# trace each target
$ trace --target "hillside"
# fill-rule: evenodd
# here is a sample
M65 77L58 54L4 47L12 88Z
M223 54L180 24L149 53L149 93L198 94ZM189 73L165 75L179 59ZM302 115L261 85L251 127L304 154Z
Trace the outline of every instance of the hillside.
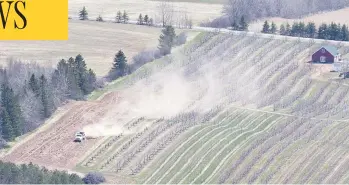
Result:
M313 51L317 50L323 43L300 40L277 39L254 35L213 33L200 33L196 38L181 48L176 48L172 55L157 60L144 66L133 74L116 81L101 91L92 94L89 102L72 102L68 111L56 120L46 129L16 147L2 159L6 161L29 162L55 167L72 169L82 172L97 170L103 172L111 183L174 183L207 183L349 183L348 162L348 114L349 87L345 80L330 76L328 71L318 72L319 66L307 64ZM86 130L87 135L97 139L89 139L84 143L72 143L74 133L80 129ZM340 53L348 53L349 47L338 43Z

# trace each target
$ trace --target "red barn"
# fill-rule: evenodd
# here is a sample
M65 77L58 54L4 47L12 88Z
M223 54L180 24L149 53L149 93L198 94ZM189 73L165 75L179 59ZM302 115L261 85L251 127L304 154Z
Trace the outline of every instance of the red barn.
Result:
M312 62L315 63L333 63L339 61L340 55L336 47L330 46L323 46L312 55Z

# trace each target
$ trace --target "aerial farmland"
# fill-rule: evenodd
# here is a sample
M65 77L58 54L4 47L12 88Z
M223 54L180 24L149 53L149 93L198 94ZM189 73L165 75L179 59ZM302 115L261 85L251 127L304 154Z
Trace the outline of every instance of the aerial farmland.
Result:
M219 17L226 1L189 1L175 1L175 6L201 7L197 14L192 10L194 24L193 28L175 28L177 34L186 34L186 42L174 46L171 52L143 64L135 70L96 87L80 99L68 99L62 103L45 119L44 123L11 141L1 150L0 161L18 164L34 164L52 170L56 169L78 174L86 180L89 173L102 175L106 184L316 184L349 184L349 152L348 148L349 92L348 69L343 67L349 59L349 42L344 40L333 40L267 33L260 33L264 21L282 19L268 17L250 23L248 30L233 30L226 28L201 27L200 22ZM110 73L112 65L122 59L116 58L125 51L129 63L135 62L134 56L148 49L161 48L161 39L168 27L127 24L78 20L73 18L83 5L90 11L91 17L101 15L114 17L114 9L129 9L131 20L136 20L142 8L139 4L133 7L133 2L116 1L96 6L90 1L79 0L70 2L70 37L68 41L9 42L1 57L3 64L11 56L29 63L33 60L39 64L34 68L46 75L52 72L37 66L56 66L60 59L81 54L85 57L87 67L96 72L98 80ZM141 1L148 3L144 8L149 15L163 1ZM80 142L74 142L74 136L79 130L87 136ZM319 13L303 18L320 24L314 17L325 14ZM335 61L323 59L326 52L334 54ZM66 63L61 60L54 73L60 70ZM333 62L340 63L340 70L334 70ZM23 51L17 52L13 49L23 44ZM346 12L345 8L325 13ZM73 65L73 60L78 61L78 57L68 61L66 65ZM33 108L23 107L23 112ZM318 53L319 61L313 59ZM51 96L62 97L55 94L57 90ZM40 76L40 85L44 82ZM32 68L25 68L27 73ZM210 6L208 12L203 11ZM17 80L14 86L20 84Z

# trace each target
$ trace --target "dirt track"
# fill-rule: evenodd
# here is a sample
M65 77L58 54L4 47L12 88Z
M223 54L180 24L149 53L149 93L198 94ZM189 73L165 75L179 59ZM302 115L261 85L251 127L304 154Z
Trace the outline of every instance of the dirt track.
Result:
M50 167L72 169L79 161L81 156L82 156L99 140L97 139L88 140L83 143L74 143L73 141L75 132L87 125L95 122L101 119L106 114L108 110L111 110L113 106L117 105L119 98L118 94L114 93L110 93L100 100L92 102L72 102L67 105L67 108L71 107L69 111L45 130L39 133L34 137L22 143L10 153L4 156L1 160L19 163L27 163L32 162L39 165L44 165Z

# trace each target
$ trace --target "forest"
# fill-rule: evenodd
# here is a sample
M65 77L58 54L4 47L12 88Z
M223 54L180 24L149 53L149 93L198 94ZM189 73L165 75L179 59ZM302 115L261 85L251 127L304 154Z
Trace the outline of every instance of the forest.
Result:
M45 168L41 168L38 166L31 163L28 164L16 165L12 163L7 163L0 161L0 183L3 184L83 184L84 182L82 178L75 174L70 174L64 171L60 171L56 170L55 171L51 171Z
M96 88L96 76L92 70L87 68L85 60L80 54L73 58L71 57L67 60L62 59L57 65L56 69L40 66L34 63L24 63L20 61L9 61L8 66L0 68L1 99L0 104L0 114L1 148L5 146L7 141L13 141L16 137L24 134L36 128L58 108L61 105L69 99L76 100L81 100Z

